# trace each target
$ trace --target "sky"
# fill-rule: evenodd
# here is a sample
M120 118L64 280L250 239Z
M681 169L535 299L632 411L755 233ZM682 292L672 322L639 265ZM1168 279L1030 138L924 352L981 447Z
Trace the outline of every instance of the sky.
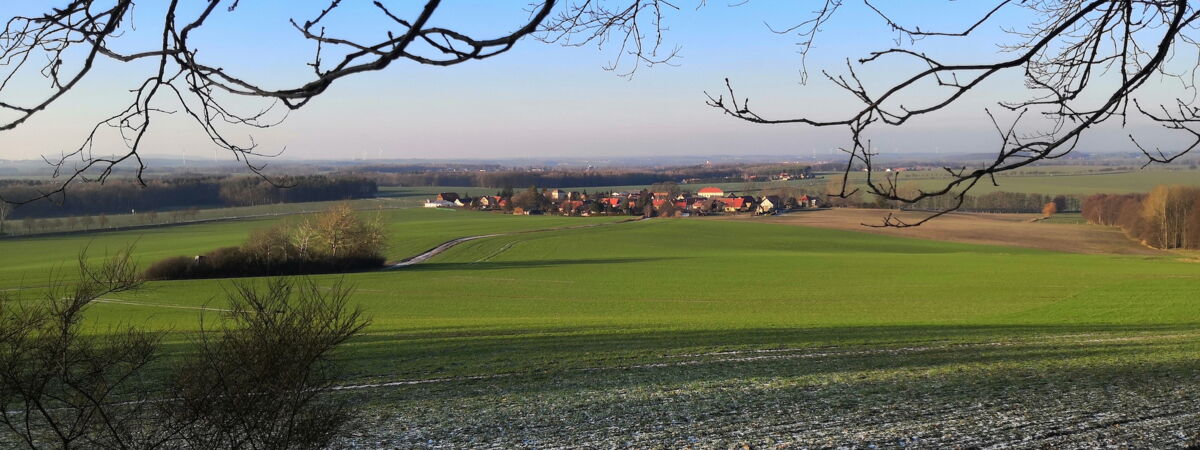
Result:
M837 119L846 115L856 102L820 76L821 69L845 74L847 58L856 59L871 51L896 46L895 35L877 15L852 0L824 27L808 59L809 83L801 84L797 36L773 33L767 27L784 28L810 18L817 0L787 2L754 0L733 6L722 2L676 2L681 8L667 13L664 49L679 48L679 57L669 65L641 67L629 78L604 69L617 55L615 47L591 45L576 47L549 44L526 38L507 54L450 67L430 67L402 60L383 71L344 78L301 110L291 112L282 124L266 130L234 128L229 135L257 143L264 153L282 152L287 159L439 159L531 157L609 158L656 155L779 155L783 158L828 158L848 143L845 128L816 128L799 125L756 125L733 119L705 105L705 92L723 93L725 77L765 116ZM195 38L199 58L271 87L291 87L310 79L314 45L300 37L287 21L313 18L321 2L242 2L235 12L220 10ZM128 105L131 90L153 71L153 64L102 61L78 88L16 130L0 132L0 159L32 159L77 148L95 123ZM1019 75L994 79L949 111L872 134L874 147L888 155L915 152L976 153L996 151L998 140L984 110L1000 99L1022 98L1024 87ZM499 35L518 26L527 15L525 1L447 1L434 17L433 23L480 37ZM178 114L157 118L143 149L144 155L182 159L232 159L230 155L207 142L196 126ZM985 1L910 0L879 3L897 20L930 28L959 29L980 15ZM1029 19L1017 12L1003 13L972 40L929 39L916 46L949 60L978 62L999 58L995 42L1011 38L999 29ZM326 21L328 35L367 39L383 37L387 27L368 0L348 0ZM129 51L153 49L160 4L138 5L132 24L113 46ZM872 90L919 68L895 59L876 63L860 71ZM1086 151L1133 151L1123 130L1101 128L1082 144ZM0 92L0 99L29 98L46 89L46 80L26 75ZM29 14L51 2L4 2L0 15ZM123 151L120 136L102 133L95 146L96 153ZM421 2L385 1L399 13L411 16ZM253 110L264 105L233 103Z

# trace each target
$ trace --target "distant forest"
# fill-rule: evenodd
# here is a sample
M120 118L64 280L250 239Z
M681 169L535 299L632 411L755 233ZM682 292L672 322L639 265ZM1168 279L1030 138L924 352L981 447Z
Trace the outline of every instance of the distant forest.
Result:
M520 170L490 171L448 171L392 172L365 168L357 173L377 180L380 185L409 187L414 186L439 186L484 187L488 188L537 186L546 187L587 187L645 185L668 181L715 182L750 179L754 177L763 178L787 172L793 176L811 174L811 167L799 164L772 164L750 165L728 164L654 169L634 169L552 170L542 171Z
M362 177L311 175L272 177L268 180L255 176L222 177L216 176L174 178L147 180L147 186L141 186L132 180L111 180L103 184L80 184L72 186L68 194L40 200L12 209L7 219L56 217L123 213L196 207L249 206L266 204L339 200L375 197L379 187L374 180ZM0 194L3 198L17 201L38 197L43 192L53 191L56 185L40 181L2 180L0 184Z

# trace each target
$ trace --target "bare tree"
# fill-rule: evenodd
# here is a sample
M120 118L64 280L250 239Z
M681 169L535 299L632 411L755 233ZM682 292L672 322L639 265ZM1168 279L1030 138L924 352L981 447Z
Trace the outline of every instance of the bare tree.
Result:
M967 192L981 182L994 182L996 174L1070 154L1086 131L1110 120L1124 126L1134 115L1184 134L1189 141L1177 150L1148 149L1130 133L1131 145L1142 150L1150 163L1170 163L1200 144L1200 109L1195 105L1196 91L1194 84L1197 62L1192 57L1198 48L1195 33L1200 13L1186 0L1049 0L1029 1L995 0L982 5L981 14L958 29L936 30L896 22L871 0L860 1L898 36L896 47L874 51L853 62L847 60L846 74L823 73L829 80L858 99L862 106L844 118L820 118L803 115L783 118L760 116L745 98L739 100L730 81L726 80L725 95L709 95L709 105L735 118L759 124L800 124L818 127L845 127L850 134L846 175L856 163L866 167L865 191L885 199L912 204L936 196L953 195L958 204L912 223L889 214L880 226L904 227L918 225L961 206ZM992 110L986 111L1000 138L995 158L979 167L944 167L950 179L942 186L906 194L899 189L901 173L890 173L881 179L871 171L876 153L867 132L881 126L903 126L913 118L934 114L960 102L966 93L981 91L981 84L1011 71L1021 75L1032 96L1024 98L996 98L997 108L1013 116L1005 126ZM969 39L988 27L1003 27L1012 41L994 42L1002 49L991 62L962 62L941 60L925 52L920 45L927 39ZM904 61L917 63L921 68L898 76L880 88L868 89L858 72ZM826 0L815 18L787 31L800 34L806 52L821 26L843 7L843 0ZM1177 80L1181 85L1173 102L1151 106L1148 83L1163 80ZM1020 9L1028 23L992 23L1005 9ZM860 190L845 180L837 194L845 198ZM912 101L912 95L933 85L939 93ZM1030 116L1041 117L1032 126L1024 127Z
M31 448L110 448L153 447L162 441L162 436L147 432L145 421L150 404L144 401L150 385L137 374L154 361L161 334L141 331L131 328L112 330L108 333L86 333L81 329L83 316L89 305L107 295L136 288L140 283L130 257L130 249L125 249L98 266L86 263L86 251L79 256L80 280L72 285L55 278L41 303L18 299L6 292L0 298L0 376L0 427L10 440L3 445L22 445Z
M86 251L80 253L78 281L68 282L62 277L53 277L43 299L19 298L11 292L0 293L0 446L39 449L269 448L273 449L324 448L345 431L354 415L330 395L340 367L332 358L335 349L365 328L368 322L359 308L348 306L352 288L338 282L325 288L310 280L273 279L264 285L236 284L228 294L228 312L215 329L205 329L196 335L196 348L170 367L159 364L162 333L124 327L88 331L83 320L89 308L107 296L138 288L141 284L128 247L98 264L88 263Z
M180 399L175 414L176 421L188 424L182 435L192 448L325 448L347 428L353 416L348 406L329 396L337 374L331 358L333 350L366 327L368 323L360 309L348 306L352 289L339 283L325 288L308 279L298 283L286 278L276 278L261 286L237 283L228 294L230 311L216 329L219 334L201 333L196 342L199 351L179 368L173 397Z
M0 235L4 235L6 231L5 226L7 222L8 217L12 210L13 205L4 202L0 202Z
M895 46L874 51L848 63L845 74L821 73L861 103L845 117L767 117L736 96L732 82L725 80L724 94L707 96L709 105L733 117L753 123L842 127L849 132L846 173L855 166L866 166L865 191L886 200L908 203L950 194L958 204L914 223L888 215L881 226L913 226L961 206L967 192L981 182L995 182L995 175L1069 154L1088 130L1107 121L1123 126L1135 116L1182 135L1189 141L1177 149L1152 148L1130 134L1131 143L1153 163L1170 163L1200 144L1200 109L1195 104L1196 35L1198 12L1187 0L991 0L971 3L980 12L957 29L939 30L898 22L873 0L854 0L877 18L877 23L897 36ZM232 152L256 173L262 168L247 158L262 156L253 142L229 139L228 126L270 127L344 78L385 69L397 61L448 67L505 53L526 36L560 44L616 47L616 56L607 68L628 76L642 66L672 63L679 47L665 44L666 19L679 6L667 0L540 0L528 5L528 15L499 36L481 38L431 23L442 2L429 0L407 17L381 0L373 1L373 12L392 26L376 40L359 42L326 28L329 18L344 10L341 0L327 0L317 5L308 19L291 19L297 37L314 46L308 80L292 86L270 86L208 61L190 36L215 22L220 14L238 14L238 0L208 0L201 9L181 8L180 0L168 0L163 16L149 22L161 39L150 48L126 52L115 50L125 31L133 27L133 0L74 0L39 16L11 17L0 36L0 79L7 80L24 71L38 71L51 81L52 91L33 103L17 103L8 82L0 83L0 111L11 115L0 123L0 131L14 128L57 102L89 75L98 59L121 62L154 61L154 69L137 89L130 104L95 125L83 143L52 162L63 181L51 196L76 180L104 180L119 163L131 162L140 176L144 167L138 150L155 116L181 110L217 146ZM874 175L871 131L884 126L902 126L917 117L943 112L987 81L1015 72L1032 93L1028 97L1012 98L996 92L996 111L986 111L999 136L995 158L978 167L945 167L949 180L941 186L910 193L900 192L901 174ZM770 30L795 37L800 47L801 81L807 78L807 59L822 31L852 0L812 0L805 8L813 13L793 26ZM1006 30L1006 38L990 42L1002 48L989 62L943 60L922 48L924 42L974 38L998 28ZM114 157L97 157L91 152L99 130L110 127L121 132L127 148ZM859 72L908 63L921 67L910 72L884 70L894 79L871 89ZM1182 93L1169 102L1154 100L1145 87L1154 80L1178 80ZM262 99L265 106L240 113L233 99ZM837 196L848 197L860 191L845 177ZM927 95L929 85L937 88L937 94Z
M207 0L202 7L192 9L179 0L166 1L162 14L136 26L151 26L160 38L152 47L122 52L123 37L135 27L133 0L64 0L65 5L47 8L43 14L9 17L0 33L0 93L0 131L16 128L38 113L55 105L92 73L100 59L125 63L153 61L153 71L134 89L131 101L112 115L96 123L83 143L52 161L55 177L62 177L58 188L32 198L2 200L21 204L61 193L74 181L104 181L118 164L133 163L139 182L145 166L138 152L156 117L173 112L182 112L217 146L233 153L256 173L262 168L250 159L263 155L252 140L242 141L229 137L229 126L264 128L278 124L286 114L275 111L299 109L342 79L362 73L382 70L400 60L428 65L448 66L491 57L507 52L521 38L534 32L555 6L555 0L535 2L525 19L500 36L477 37L430 23L441 6L441 0L428 0L413 16L405 17L380 1L373 2L375 14L393 26L375 40L361 42L342 37L325 27L325 22L344 8L342 0L329 0L316 4L309 19L289 19L297 37L313 44L315 51L308 65L312 72L307 81L291 86L271 86L206 60L208 54L193 44L193 35L218 20L218 14L238 14L239 0ZM119 131L126 149L113 156L99 156L92 153L99 132L107 127ZM10 80L28 72L48 78L51 89L33 101ZM236 99L266 99L267 105L245 112L236 110Z

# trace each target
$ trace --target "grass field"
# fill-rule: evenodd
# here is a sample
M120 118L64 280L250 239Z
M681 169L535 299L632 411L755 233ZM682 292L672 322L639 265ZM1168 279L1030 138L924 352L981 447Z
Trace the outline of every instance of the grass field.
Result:
M374 318L371 327L342 353L353 384L402 383L345 390L343 394L360 401L370 426L353 439L366 446L602 446L778 444L835 445L848 442L976 443L1092 444L1116 433L1146 432L1164 446L1194 442L1200 393L1200 266L1174 254L1142 255L1074 254L1015 247L966 244L761 222L678 219L659 219L594 227L509 235L466 242L423 264L400 270L344 275L359 288L354 299ZM236 244L266 219L173 227L145 231L0 241L0 288L34 287L48 269L68 261L90 241L94 254L135 240L142 261ZM414 209L385 211L394 241L389 256L400 260L454 237L612 222L619 218L520 217L468 212ZM221 280L153 282L143 290L118 296L90 311L98 332L119 322L183 332L194 329L203 307L220 307ZM186 351L186 341L173 339L170 348ZM322 284L342 276L322 276Z

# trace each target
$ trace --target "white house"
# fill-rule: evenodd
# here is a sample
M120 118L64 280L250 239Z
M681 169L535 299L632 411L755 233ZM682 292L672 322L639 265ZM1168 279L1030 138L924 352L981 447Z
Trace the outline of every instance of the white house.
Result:
M771 214L784 208L784 201L779 196L771 195L763 197L759 203L756 212L759 214Z

